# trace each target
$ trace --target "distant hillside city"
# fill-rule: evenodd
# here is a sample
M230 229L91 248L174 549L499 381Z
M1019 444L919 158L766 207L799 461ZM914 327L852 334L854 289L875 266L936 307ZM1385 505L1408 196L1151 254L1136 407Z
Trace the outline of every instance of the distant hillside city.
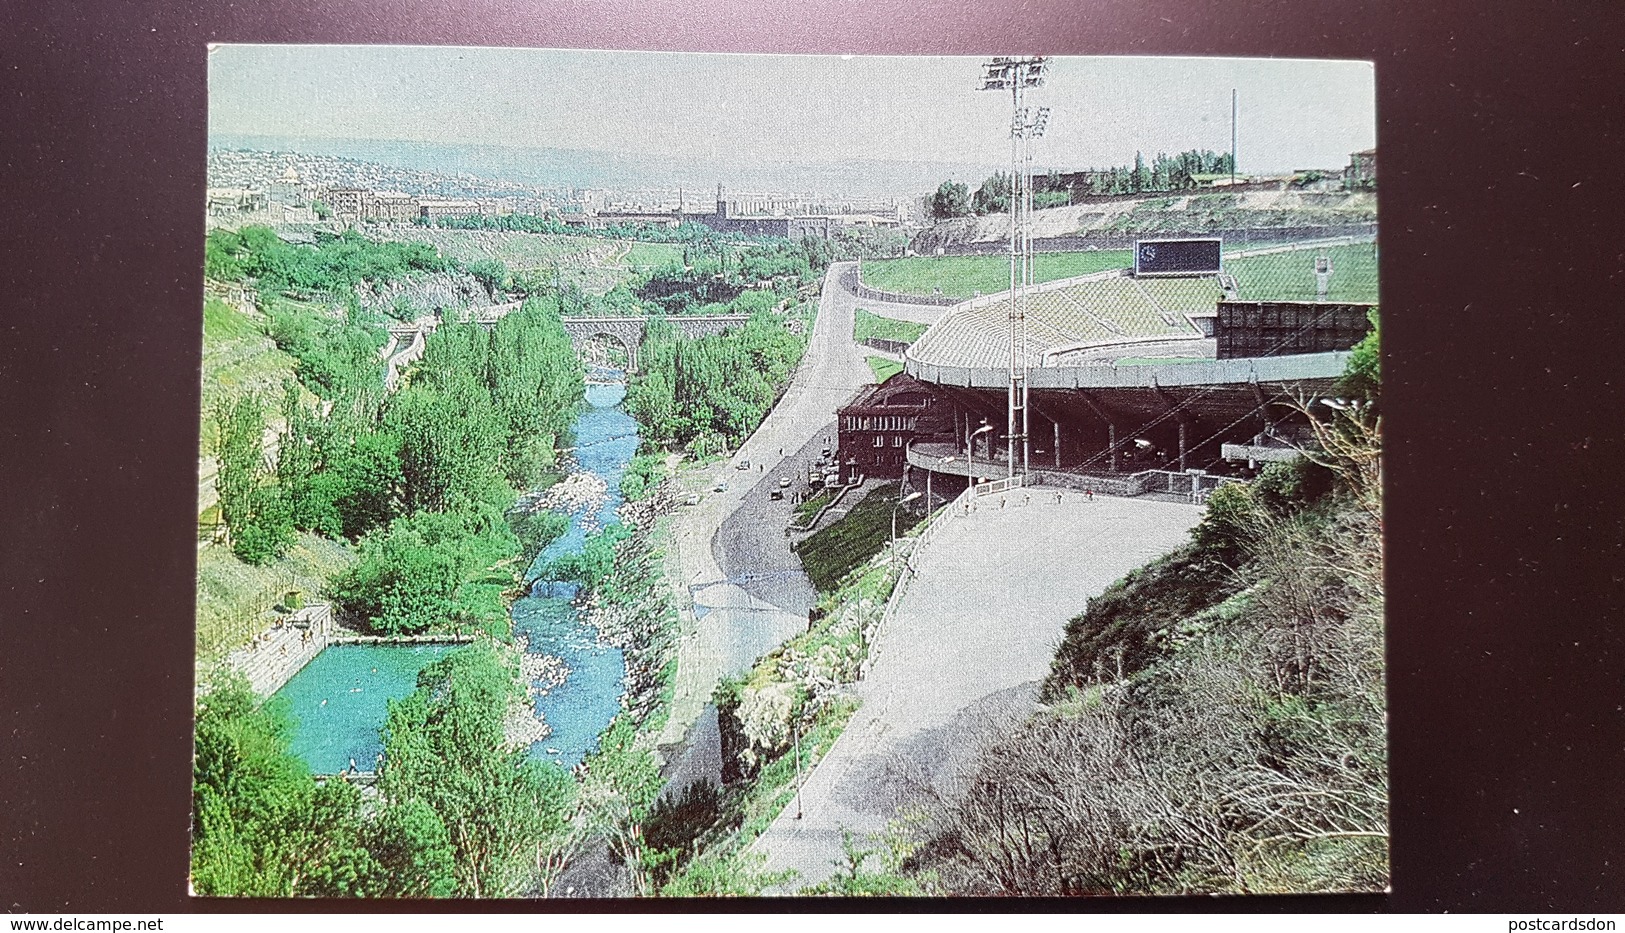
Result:
M333 156L242 150L211 150L208 160L208 214L214 221L304 223L316 222L410 224L520 214L554 218L574 228L598 229L619 224L678 225L685 222L700 223L720 232L788 237L827 236L832 228L842 226L889 227L920 224L925 207L921 198L875 198L772 192L731 193L720 183L714 192L660 188L625 190L541 186L475 176L405 168Z
M894 228L912 235L939 222L1007 211L1008 177L995 171L973 194L964 182L944 181L935 193L903 193L889 197L773 191L732 192L721 182L712 190L680 187L611 188L539 185L460 172L403 167L341 156L215 147L208 155L208 214L211 226L246 224L466 224L516 215L544 218L557 225L589 231L637 225L675 228L689 222L729 234L827 238L840 228ZM1315 224L1369 223L1375 220L1376 150L1352 153L1346 166L1264 175L1236 174L1227 154L1193 151L1145 160L1137 153L1134 166L1047 172L1035 179L1040 217L1051 209L1170 193L1224 192L1251 200L1229 204L1296 213L1302 222L1304 210L1320 211ZM1000 230L950 232L946 243L922 242L915 246L970 248L964 240L998 239ZM1040 237L1088 232L1089 216L1067 217L1068 230L1038 231ZM1273 227L1287 218L1246 218Z

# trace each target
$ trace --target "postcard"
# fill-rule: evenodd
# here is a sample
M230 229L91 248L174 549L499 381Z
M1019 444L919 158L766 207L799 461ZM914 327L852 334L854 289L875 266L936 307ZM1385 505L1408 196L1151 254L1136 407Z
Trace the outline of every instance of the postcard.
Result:
M199 480L192 893L212 897L513 898L1265 894L1386 890L1389 874L1383 578L1375 86L1369 62L1171 58L790 56L427 47L221 45L210 47Z

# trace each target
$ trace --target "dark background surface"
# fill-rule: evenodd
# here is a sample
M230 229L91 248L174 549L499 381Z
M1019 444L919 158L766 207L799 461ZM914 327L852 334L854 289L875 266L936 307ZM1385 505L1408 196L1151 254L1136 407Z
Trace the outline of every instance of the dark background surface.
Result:
M1135 274L1155 274L1189 272L1200 272L1215 273L1221 271L1221 240L1216 239L1201 239L1171 240L1148 245L1141 245L1135 257Z
M195 491L205 138L207 41L469 44L760 52L1169 54L1365 58L1377 61L1385 325L1393 812L1393 893L1386 897L1070 904L1065 909L1520 911L1586 912L1625 909L1625 637L1620 628L1625 541L1620 475L1624 251L1621 236L1622 17L1619 3L1131 2L993 4L954 0L545 4L337 2L115 4L6 5L0 20L0 450L5 530L0 536L0 904L13 911L144 912L253 907L191 902L186 894Z

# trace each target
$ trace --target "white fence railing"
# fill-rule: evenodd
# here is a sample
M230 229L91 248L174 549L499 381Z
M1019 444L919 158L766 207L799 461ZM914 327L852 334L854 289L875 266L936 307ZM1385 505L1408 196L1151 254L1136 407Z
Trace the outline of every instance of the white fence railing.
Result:
M985 496L1004 492L1014 488L1018 488L1026 484L1027 474L1018 474L1000 480L984 482L972 486L975 496Z
M1248 482L1239 478L1211 474L1151 469L1128 474L1107 476L1054 470L1034 470L1029 476L1029 484L1091 491L1093 493L1123 497L1130 497L1153 493L1187 496L1192 503L1202 503L1220 485Z
M860 666L860 678L866 675L879 655L884 633L895 616L901 601L917 573L916 566L923 558L925 548L949 522L966 513L968 503L977 494L968 487L964 492L948 503L935 514L916 537L899 540L896 545L908 545L906 553L900 550L890 555L890 559L899 560L901 568L878 621L871 626L865 636L869 647L865 658Z

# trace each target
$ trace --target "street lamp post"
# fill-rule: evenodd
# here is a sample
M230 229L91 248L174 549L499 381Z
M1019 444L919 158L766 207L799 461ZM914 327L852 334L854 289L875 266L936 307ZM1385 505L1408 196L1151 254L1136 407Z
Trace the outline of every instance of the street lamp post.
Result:
M974 444L977 436L993 430L993 426L984 422L983 425L971 434L967 452L967 473L970 485L974 487L977 478L974 473ZM992 462L991 446L990 445L989 458Z
M926 496L928 513L934 506L934 498L931 490L932 484L932 478L935 471L927 469L927 491ZM954 456L939 457L940 464L945 465L954 462L957 458Z
M897 559L896 543L897 533L896 517L898 508L902 505L920 498L923 494L917 491L895 502L894 504L891 517L891 558L894 571L895 570Z
M799 748L799 732L792 710L791 726L794 758L796 769L796 814L795 819L800 820L804 817L801 798L801 786L802 782L801 771L801 758Z

